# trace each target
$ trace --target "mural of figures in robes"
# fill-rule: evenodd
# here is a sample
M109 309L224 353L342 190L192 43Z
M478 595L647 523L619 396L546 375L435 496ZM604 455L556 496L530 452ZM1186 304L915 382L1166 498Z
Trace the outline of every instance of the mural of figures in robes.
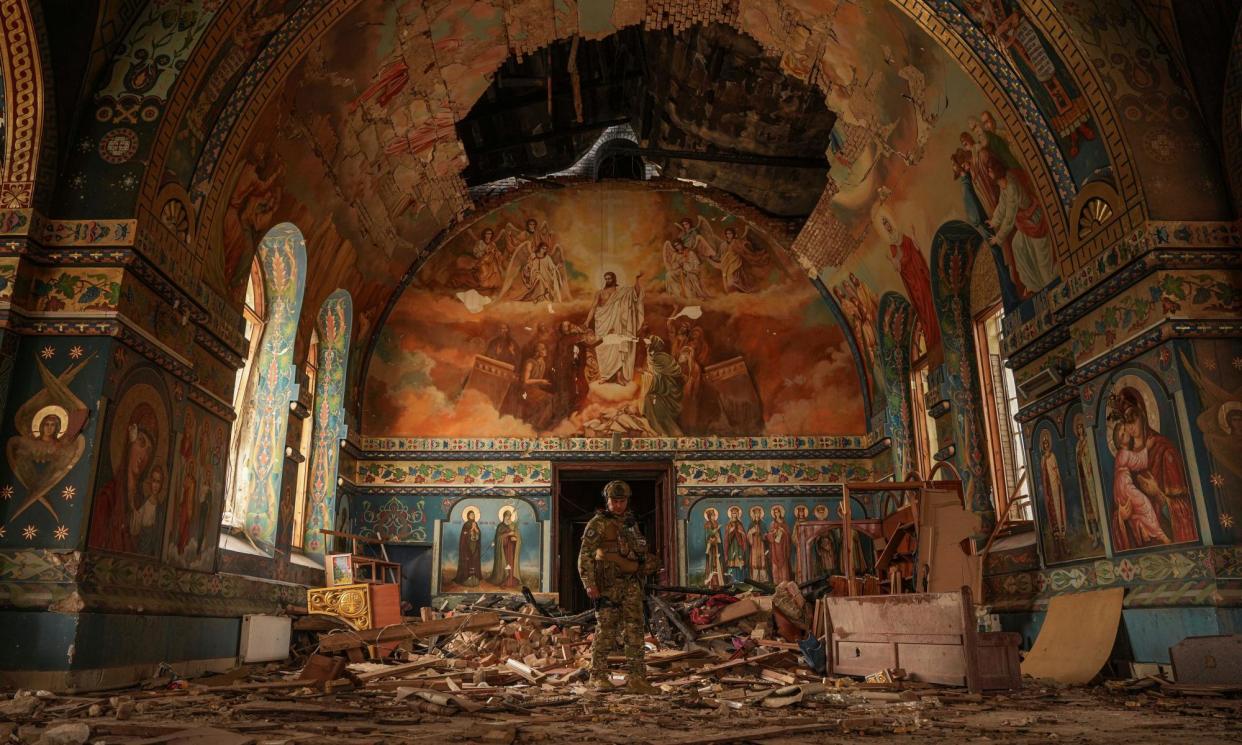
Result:
M439 592L501 592L520 593L523 585L538 592L541 580L541 525L532 506L519 498L479 497L455 504L449 511L448 519L442 522L437 546L439 553Z
M140 367L132 371L122 383L117 405L110 413L106 433L108 444L92 509L87 545L97 549L150 556L158 555L163 533L168 484L169 438L169 407L163 381L152 368Z
M723 197L706 198L678 188L600 183L518 193L450 234L421 266L397 300L378 336L363 394L362 429L395 436L456 437L775 435L857 434L865 430L862 389L845 330L790 255L786 229L726 211ZM875 304L872 292L859 281L848 286L864 309Z
M499 518L492 543L493 557L492 569L489 579L492 584L499 587L512 589L521 587L523 583L519 561L521 553L521 535L516 524L516 509L508 505L500 509Z
M746 529L742 521L742 510L740 506L733 505L728 507L728 521L725 528L725 546L726 566L733 579L739 581L745 579L748 553L748 541Z
M710 588L716 589L724 586L724 569L722 559L722 550L720 528L718 520L719 512L714 508L709 508L704 512L705 554L705 574L704 585Z
M889 242L888 255L895 270L900 277L910 302L924 330L926 345L929 352L939 348L941 338L939 320L933 304L930 271L926 257L910 236L901 232L895 225L891 214L885 207L877 205L872 218L881 237Z
M1102 459L1108 454L1106 472L1111 473L1110 525L1114 550L1123 551L1170 544L1194 542L1199 540L1196 515L1181 448L1162 431L1176 432L1176 425L1169 397L1160 389L1160 397L1144 374L1130 373L1116 377L1102 400L1103 432L1096 436L1104 441L1098 451Z
M468 507L463 512L464 522L459 533L458 542L458 564L454 582L463 587L477 587L481 581L482 577L481 561L482 533L478 524L479 512L476 507Z
M1053 447L1053 429L1049 427L1040 431L1038 436L1037 489L1044 501L1047 519L1047 532L1049 541L1046 546L1053 558L1060 559L1068 555L1068 521L1065 490L1062 484L1062 471Z
M772 522L766 536L770 560L771 574L771 580L775 585L793 579L793 537L785 518L785 508L778 504L772 507Z
M771 576L768 569L768 555L763 524L765 513L764 507L756 505L751 507L749 514L751 522L747 531L748 553L747 562L749 573L748 577L763 582L769 582Z

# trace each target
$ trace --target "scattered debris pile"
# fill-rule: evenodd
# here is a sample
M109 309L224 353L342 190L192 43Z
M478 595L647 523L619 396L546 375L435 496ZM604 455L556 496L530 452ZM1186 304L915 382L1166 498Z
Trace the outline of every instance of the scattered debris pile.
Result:
M296 623L305 653L292 665L253 666L194 680L181 680L169 671L140 690L87 696L22 691L0 702L0 743L225 745L317 743L330 736L334 745L413 742L530 743L542 741L706 745L785 738L791 742L845 734L1007 738L1023 733L1051 733L1085 742L1133 742L1125 727L1150 728L1149 716L1173 716L1178 724L1160 724L1168 737L1223 733L1242 711L1242 685L1177 685L1155 677L1081 689L1030 679L1023 690L989 695L916 681L902 668L880 669L863 679L825 676L815 653L815 630L826 627L826 601L808 602L788 587L773 593L668 593L650 598L649 680L662 690L658 697L594 691L586 685L593 614L571 615L539 603L468 599L449 611L424 609L419 619L370 630L345 629L328 617L301 614Z

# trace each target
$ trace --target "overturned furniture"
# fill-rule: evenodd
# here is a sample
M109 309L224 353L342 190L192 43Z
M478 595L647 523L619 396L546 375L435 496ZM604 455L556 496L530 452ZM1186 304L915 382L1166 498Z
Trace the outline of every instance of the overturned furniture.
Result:
M900 668L913 681L968 687L971 692L1021 688L1019 652L1020 635L1009 632L978 632L976 616L969 586L956 592L857 597L829 597L824 599L826 611L822 633L829 637L827 667L829 674L866 676L887 669Z
M402 622L400 587L400 565L389 561L382 540L353 534L321 529L325 535L345 538L353 542L353 551L348 554L328 554L325 558L326 587L307 589L307 608L310 614L322 614L340 619L349 627L358 631L384 627ZM379 546L380 557L363 555L359 550L359 543ZM390 651L397 645L387 644L380 647L381 651ZM359 661L362 657L361 652L353 652L352 661Z

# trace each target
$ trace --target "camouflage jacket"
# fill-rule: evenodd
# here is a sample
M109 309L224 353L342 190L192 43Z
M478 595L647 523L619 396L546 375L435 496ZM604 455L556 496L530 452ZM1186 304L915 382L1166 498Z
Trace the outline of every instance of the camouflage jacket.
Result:
M636 525L627 525L630 515L617 516L606 510L599 510L587 525L578 558L578 569L582 582L587 589L598 588L605 577L614 577L624 575L636 575L647 550L646 541Z

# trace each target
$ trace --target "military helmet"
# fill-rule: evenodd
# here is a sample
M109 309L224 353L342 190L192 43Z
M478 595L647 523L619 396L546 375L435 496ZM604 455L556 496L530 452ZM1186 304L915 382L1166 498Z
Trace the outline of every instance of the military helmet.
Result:
M631 488L626 482L619 480L614 480L605 485L603 492L604 499L617 498L622 498L629 499L632 494Z

